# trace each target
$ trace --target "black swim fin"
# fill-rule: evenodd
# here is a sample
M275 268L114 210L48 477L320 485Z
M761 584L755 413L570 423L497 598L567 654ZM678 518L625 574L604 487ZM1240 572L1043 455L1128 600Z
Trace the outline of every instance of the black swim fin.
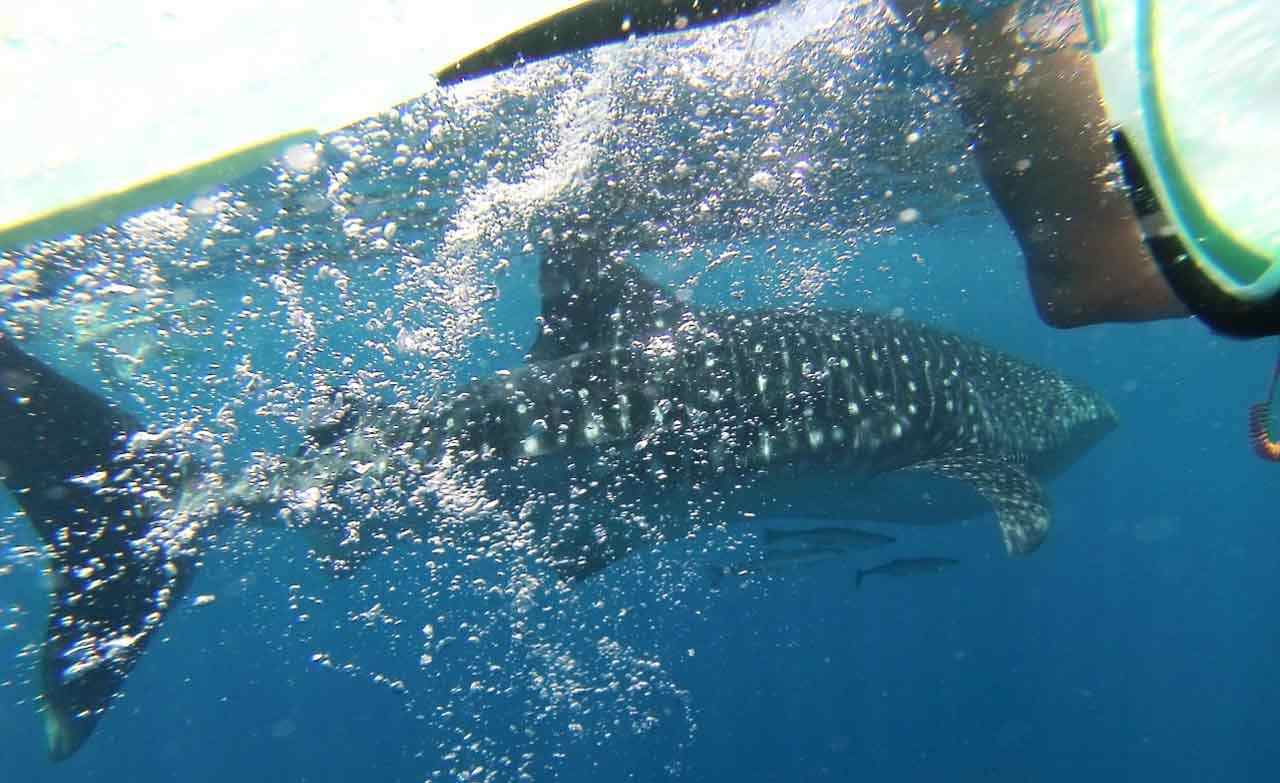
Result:
M191 535L178 535L165 520L164 508L185 479L178 455L140 446L142 427L132 416L21 351L12 338L0 332L0 476L38 533L51 560L54 585L46 636L40 658L42 696L49 756L56 761L67 758L82 746L164 617L188 586L195 562Z
M517 65L640 37L683 30L742 17L777 5L780 0L718 0L712 3L701 0L581 0L559 12L518 30L439 70L436 75L443 86L494 73Z

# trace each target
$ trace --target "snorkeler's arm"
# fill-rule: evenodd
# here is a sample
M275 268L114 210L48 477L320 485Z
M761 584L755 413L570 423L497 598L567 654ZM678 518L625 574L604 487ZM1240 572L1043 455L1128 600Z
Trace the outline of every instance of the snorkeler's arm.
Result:
M1069 43L1054 47L1028 47L1013 23L1016 7L1006 8L977 24L957 9L941 8L929 0L890 2L907 27L925 38L927 58L946 73L955 85L957 104L972 135L975 160L995 202L1006 217L1025 256L1030 285L1039 313L1048 324L1064 328L1111 321L1143 321L1187 315L1142 242L1138 221L1123 190L1114 184L1118 178L1106 119L1091 65L1083 49Z

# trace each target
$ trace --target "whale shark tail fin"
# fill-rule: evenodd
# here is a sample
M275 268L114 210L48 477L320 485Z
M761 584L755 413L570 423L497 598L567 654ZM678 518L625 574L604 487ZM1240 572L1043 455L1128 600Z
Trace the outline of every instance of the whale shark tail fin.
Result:
M167 612L188 587L194 566L193 536L180 534L158 511L183 473L176 456L140 446L142 428L133 417L23 352L10 336L0 332L0 476L45 545L54 584L46 635L40 657L40 677L48 753L53 760L66 759L80 748L119 689Z

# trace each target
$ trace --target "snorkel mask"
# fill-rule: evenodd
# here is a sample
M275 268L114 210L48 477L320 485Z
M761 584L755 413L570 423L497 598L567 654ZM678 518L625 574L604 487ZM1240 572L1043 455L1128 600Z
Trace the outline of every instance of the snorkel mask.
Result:
M1120 160L1149 246L1177 295L1215 330L1241 338L1280 333L1280 178L1272 168L1280 153L1280 4L1258 0L1228 4L1119 0L1089 0L1084 6L1093 58Z

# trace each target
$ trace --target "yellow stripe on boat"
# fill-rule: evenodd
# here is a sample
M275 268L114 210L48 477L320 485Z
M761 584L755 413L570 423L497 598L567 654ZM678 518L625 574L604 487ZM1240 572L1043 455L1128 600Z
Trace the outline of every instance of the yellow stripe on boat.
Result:
M0 117L4 118L0 160L0 249L91 230L146 208L179 200L252 171L291 144L342 128L431 90L436 72L505 35L582 3L563 0L473 0L451 3L416 0L369 0L360 3L236 0L179 4L166 0L61 0L55 3L12 3L0 13Z

